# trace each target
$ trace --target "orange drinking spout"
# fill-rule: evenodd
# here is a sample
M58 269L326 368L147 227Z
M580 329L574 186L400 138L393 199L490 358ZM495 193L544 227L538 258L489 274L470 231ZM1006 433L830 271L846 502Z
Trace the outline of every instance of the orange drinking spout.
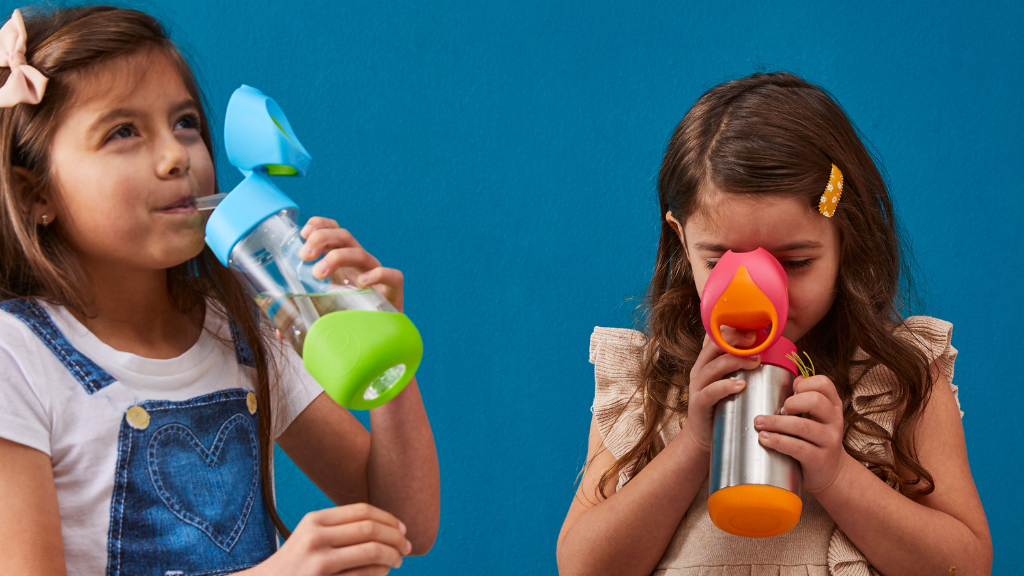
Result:
M728 252L722 256L706 282L701 300L702 319L708 333L719 347L724 351L737 356L750 356L758 354L772 346L785 328L785 322L788 315L788 279L780 263L762 247L752 252L744 253ZM748 349L737 348L726 342L721 333L722 325L745 331L760 331L771 327L766 338L759 338L755 346Z
M712 309L711 316L711 324L713 335L720 346L725 343L723 350L732 354L745 356L754 355L768 348L773 342L778 319L777 311L771 301L757 286L744 266L740 266L734 277ZM757 331L772 326L772 332L766 340L756 347L749 349L738 349L725 342L721 334L721 325L726 325L740 330Z

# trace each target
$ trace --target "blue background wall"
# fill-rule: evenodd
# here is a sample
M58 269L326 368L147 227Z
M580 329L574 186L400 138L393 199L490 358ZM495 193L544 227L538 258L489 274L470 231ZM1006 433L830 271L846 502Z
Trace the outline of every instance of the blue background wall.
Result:
M1020 362L1022 255L1020 221L1023 115L1024 10L1016 0L962 8L961 2L835 4L763 2L650 2L641 7L606 1L285 2L261 0L171 0L136 4L164 19L198 66L215 117L221 118L232 89L247 82L277 99L315 160L308 178L287 185L307 214L334 216L384 262L407 274L407 310L422 331L427 349L419 380L435 431L442 469L442 530L432 553L406 562L401 574L555 574L554 543L585 455L593 377L587 358L588 336L595 325L630 326L634 297L643 293L653 263L658 221L654 184L661 154L673 128L701 92L719 82L762 69L793 71L830 89L880 154L918 260L927 313L951 320L960 355L956 370L972 467L995 541L995 574L1014 574L1024 535L1019 479L1024 451L1019 416L1024 387L1008 368ZM331 505L284 457L278 467L280 507L292 526L307 511ZM221 156L221 184L232 187L240 179Z

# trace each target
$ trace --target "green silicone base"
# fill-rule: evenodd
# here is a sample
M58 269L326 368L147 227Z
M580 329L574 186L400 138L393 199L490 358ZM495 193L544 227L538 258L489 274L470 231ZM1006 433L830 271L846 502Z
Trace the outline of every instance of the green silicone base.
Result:
M401 313L357 310L342 310L324 315L310 327L303 344L303 360L306 368L334 401L348 409L365 410L382 405L401 392L416 372L422 357L422 342L419 332L408 317ZM364 396L369 385L391 368L400 364L405 366L405 371L393 385L374 398L368 400Z

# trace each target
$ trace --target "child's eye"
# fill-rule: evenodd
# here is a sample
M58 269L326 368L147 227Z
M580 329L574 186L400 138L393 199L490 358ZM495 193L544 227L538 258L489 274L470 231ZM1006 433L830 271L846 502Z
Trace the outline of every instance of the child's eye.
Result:
M107 141L118 139L129 138L135 135L135 130L133 125L129 124L124 124L115 128L110 134L107 139Z
M714 268L717 263L718 259L713 259L715 260L706 260L704 261L706 268L710 270Z
M190 113L179 118L175 125L174 130L183 129L198 130L200 126L200 119L198 114Z

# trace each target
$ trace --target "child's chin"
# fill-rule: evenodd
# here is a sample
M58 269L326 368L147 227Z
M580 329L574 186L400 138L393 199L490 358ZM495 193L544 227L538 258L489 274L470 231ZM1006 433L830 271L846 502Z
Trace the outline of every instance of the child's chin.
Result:
M197 241L194 240L184 245L180 245L174 249L168 250L166 253L168 257L166 262L164 262L166 268L172 268L179 265L185 264L189 261L199 256L205 248L205 240L200 236Z

